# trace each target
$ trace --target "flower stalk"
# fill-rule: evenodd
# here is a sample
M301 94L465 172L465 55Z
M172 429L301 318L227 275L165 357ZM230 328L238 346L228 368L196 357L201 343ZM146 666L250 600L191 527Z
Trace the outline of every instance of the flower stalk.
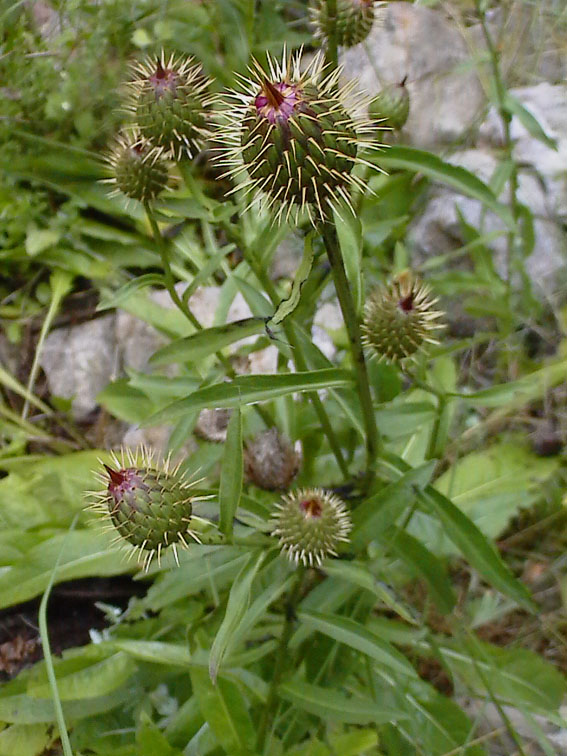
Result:
M366 476L371 479L374 474L375 463L381 443L376 422L368 374L357 315L339 246L336 231L333 225L324 222L320 228L331 267L338 299L347 331L358 393L366 436Z

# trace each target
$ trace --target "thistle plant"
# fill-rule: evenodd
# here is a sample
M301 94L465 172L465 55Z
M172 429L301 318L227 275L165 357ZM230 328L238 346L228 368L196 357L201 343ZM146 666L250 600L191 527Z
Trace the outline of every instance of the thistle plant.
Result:
M401 363L408 358L414 359L419 352L425 350L428 344L438 344L435 334L442 326L438 321L443 314L434 308L438 299L432 297L430 288L421 282L407 270L393 278L390 284L376 288L369 296L365 306L363 329L365 346L373 353L381 358L397 363Z
M115 139L115 143L107 156L107 162L112 175L106 181L114 186L116 194L122 193L129 199L133 199L145 204L154 200L166 188L168 181L168 170L167 163L153 149L150 143L135 132L125 131Z
M278 538L282 551L289 559L297 564L301 563L305 566L320 566L324 558L337 555L339 545L348 541L348 535L352 527L350 517L346 506L337 495L316 488L297 490L283 497L280 503L276 504L276 511L273 516L273 526L272 534Z
M374 0L336 0L336 7L335 14L331 16L327 0L313 0L309 7L310 14L316 37L324 41L334 36L338 45L346 47L352 47L364 41L369 34L375 21L377 4Z
M163 50L160 55L149 56L132 66L132 78L128 85L128 96L126 106L140 133L159 153L178 160L185 156L190 158L199 152L209 135L208 122L210 115L211 98L208 92L210 81L204 74L201 66L190 57L183 59L172 54L167 60Z
M217 133L219 162L228 168L227 174L237 183L235 190L245 189L252 197L251 204L265 200L265 205L274 211L276 220L288 221L305 212L313 225L332 218L333 210L344 203L352 209L349 193L350 188L364 189L364 184L352 172L353 166L365 162L360 154L364 148L373 146L364 138L370 131L370 124L352 115L346 103L353 86L339 87L339 70L330 73L325 70L323 57L319 54L302 70L301 54L291 56L284 53L281 63L269 57L266 71L256 61L249 70L249 78L242 78L242 89L225 95Z
M199 542L198 534L190 528L193 521L193 504L197 499L190 491L195 485L180 472L180 464L173 466L169 457L161 463L156 463L152 453L144 446L134 452L129 449L122 450L120 458L113 452L111 465L103 464L104 471L96 472L102 488L89 493L92 510L103 515L109 522L111 530L117 531L116 541L131 545L138 554L138 559L146 571L154 557L161 561L162 552L171 547L177 563L179 563L177 547L187 548L189 539Z

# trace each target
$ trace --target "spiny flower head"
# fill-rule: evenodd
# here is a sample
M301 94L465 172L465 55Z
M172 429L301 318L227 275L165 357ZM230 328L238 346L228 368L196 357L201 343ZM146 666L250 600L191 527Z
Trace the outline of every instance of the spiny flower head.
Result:
M276 506L277 511L273 516L273 535L279 537L279 545L290 560L310 566L320 566L325 557L337 555L337 549L340 542L348 542L348 535L352 527L350 517L346 506L338 496L318 488L296 490L285 497Z
M289 488L299 469L299 457L289 439L274 427L260 433L247 443L245 449L245 466L247 475L254 484L266 490L281 490Z
M160 464L154 464L153 455L144 446L137 451L123 450L120 459L113 453L112 466L103 464L104 471L98 471L96 475L102 486L101 490L89 492L90 508L104 515L118 533L117 542L123 539L138 550L139 561L143 561L146 570L155 554L160 560L162 551L171 546L178 562L177 545L187 548L187 537L199 540L190 529L193 502L198 499L189 493L194 483L187 481L179 471L179 466L172 467L169 458Z
M134 132L124 132L116 138L115 142L107 158L107 162L112 174L111 178L104 180L114 185L116 194L122 193L130 199L134 199L144 203L152 201L166 188L168 181L168 168L166 162L160 158L149 143Z
M375 18L377 3L373 0L336 0L336 14L334 18L329 16L327 0L313 0L310 5L309 10L313 25L315 29L315 36L325 40L335 34L338 46L352 47L364 41L372 29Z
M127 107L133 117L142 137L148 140L158 153L164 153L175 160L184 156L193 157L202 147L209 134L207 123L210 116L211 99L208 95L209 80L204 74L200 65L190 57L183 59L171 55L167 61L163 50L161 55L149 56L132 67L133 77L128 86L129 93Z
M305 210L313 224L332 215L333 209L343 202L352 208L348 192L350 187L364 188L364 183L351 173L355 164L364 162L359 156L360 150L371 145L363 141L363 136L371 131L371 125L349 114L344 101L353 87L338 88L339 70L326 75L323 66L323 58L320 54L301 72L301 54L291 57L284 53L281 64L269 57L267 72L256 61L250 71L250 78L242 78L244 91L228 93L220 120L218 134L220 162L228 166L228 173L240 184L233 191L244 188L253 193L252 205L265 199L269 207L275 207L278 221Z
M369 102L369 118L380 128L385 128L395 130L402 129L408 119L410 107L410 100L408 91L406 87L406 77L398 84L392 84L385 87Z
M414 355L428 344L439 343L433 336L434 332L442 327L436 320L441 317L442 313L433 309L438 300L431 297L429 287L418 280L408 271L404 271L395 277L389 285L377 288L371 294L365 306L363 329L363 338L365 345L380 357L395 362L400 362Z

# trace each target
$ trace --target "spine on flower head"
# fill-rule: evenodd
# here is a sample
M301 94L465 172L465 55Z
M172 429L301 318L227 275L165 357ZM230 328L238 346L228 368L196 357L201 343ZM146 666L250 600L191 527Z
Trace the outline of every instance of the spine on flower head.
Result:
M90 493L91 508L105 517L117 533L117 540L126 542L135 548L146 570L154 556L160 559L163 551L171 547L178 562L177 546L187 547L187 539L199 540L191 528L193 504L197 499L191 493L192 483L186 480L178 466L172 467L168 459L159 464L154 463L152 454L144 447L135 452L122 450L121 458L113 454L112 465L102 464L103 469L96 474L102 488Z
M255 63L243 85L243 91L228 93L224 98L217 131L218 158L239 186L253 194L253 202L264 199L280 219L305 211L313 224L332 216L333 211L340 203L350 205L350 187L364 188L363 182L352 173L353 166L363 161L359 154L364 147L370 147L363 137L372 132L371 124L351 115L345 102L352 87L342 88L338 85L339 70L327 75L323 69L323 58L320 54L302 71L300 54L293 58L285 54L281 64L270 58L267 70Z

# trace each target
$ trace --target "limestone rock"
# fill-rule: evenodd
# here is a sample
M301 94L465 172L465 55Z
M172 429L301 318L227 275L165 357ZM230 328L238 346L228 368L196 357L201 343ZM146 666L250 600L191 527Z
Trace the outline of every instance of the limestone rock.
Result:
M486 100L478 78L470 66L462 66L470 58L470 52L466 41L455 26L446 20L440 11L403 2L388 2L375 25L365 46L361 45L344 51L341 56L345 78L356 80L360 89L368 95L375 96L385 84L398 83L407 75L411 105L409 118L402 133L404 139L416 146L429 148L435 145L451 143L463 136L478 114Z

